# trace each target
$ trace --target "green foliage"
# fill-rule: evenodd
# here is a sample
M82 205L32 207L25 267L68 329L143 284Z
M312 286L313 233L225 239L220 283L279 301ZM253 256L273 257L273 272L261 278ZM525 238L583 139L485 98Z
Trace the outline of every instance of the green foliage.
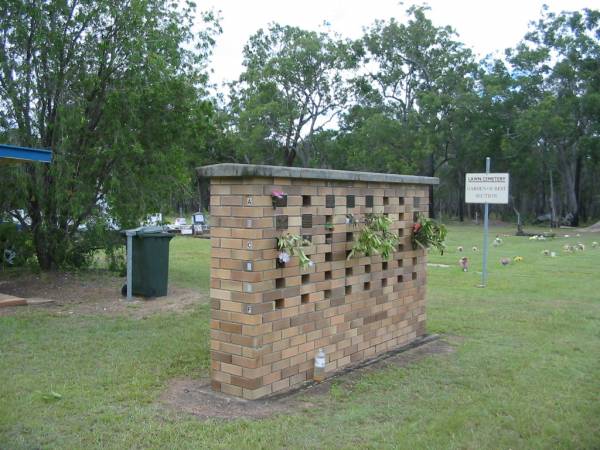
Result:
M0 51L0 135L13 144L51 148L55 154L51 165L24 164L0 168L0 176L8 187L0 192L0 207L10 211L24 210L30 219L38 263L45 269L85 262L87 249L93 246L77 229L107 212L122 226L136 225L146 213L163 209L175 198L190 189L193 172L192 167L206 142L205 135L211 128L212 104L206 100L204 64L219 25L211 15L202 16L206 29L194 35L191 28L195 24L193 2L181 6L166 0L70 2L59 0L51 2L3 2L0 8L0 32L4 38Z
M413 225L411 238L413 249L421 248L426 249L432 247L436 248L442 256L445 249L445 241L447 234L447 230L444 224L440 223L425 216L426 215L419 214L417 220Z
M0 267L15 267L24 265L34 255L33 243L31 238L31 234L25 231L19 231L16 225L12 223L4 223L0 222Z
M239 150L244 152L237 157L246 162L256 162L292 165L298 156L305 166L311 158L313 139L340 111L347 101L347 86L343 79L343 70L349 63L345 44L326 33L318 33L294 27L274 24L267 30L260 30L251 37L244 50L244 70L238 82L233 84L231 112L235 118L243 144Z
M367 214L365 217L364 225L355 241L347 259L361 255L367 256L376 255L380 255L384 260L388 260L394 251L399 242L399 236L389 230L392 220L387 216L380 214Z
M302 247L311 246L311 242L298 235L290 234L288 233L277 238L277 249L281 252L285 254L282 259L281 253L279 258L282 263L287 263L285 259L294 256L298 256L301 268L305 268L313 265L314 264L306 255Z
M587 195L581 184L598 176L600 153L600 59L600 12L588 9L577 12L550 13L546 8L538 22L532 25L530 31L516 48L507 52L508 59L514 68L515 81L509 92L513 98L520 99L524 107L515 116L515 132L507 140L506 145L520 155L529 154L537 159L533 169L537 174L538 179L547 180L550 185L549 208L556 212L559 199L563 198L563 214L568 213L572 215L571 225L577 225L582 211L582 200L586 199L588 204L594 202L594 195Z

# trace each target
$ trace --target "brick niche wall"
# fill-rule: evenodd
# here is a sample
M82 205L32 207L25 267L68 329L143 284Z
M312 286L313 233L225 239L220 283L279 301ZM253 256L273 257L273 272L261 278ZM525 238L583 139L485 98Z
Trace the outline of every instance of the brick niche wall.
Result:
M312 378L315 352L321 347L326 351L328 375L346 366L406 344L425 333L425 308L426 262L423 250L413 251L409 240L415 212L427 214L429 209L428 184L421 184L284 177L247 176L211 177L211 377L213 390L248 399L255 399L290 389ZM361 227L345 223L347 213L360 220L369 212L387 214L393 221L391 229L402 237L400 246L387 262L378 256L347 259L347 254ZM300 269L296 256L283 268L277 264L276 237L285 233L300 234L313 242L304 252L316 263L314 268ZM287 192L287 206L272 208L271 190ZM325 229L326 221L334 224L334 230Z

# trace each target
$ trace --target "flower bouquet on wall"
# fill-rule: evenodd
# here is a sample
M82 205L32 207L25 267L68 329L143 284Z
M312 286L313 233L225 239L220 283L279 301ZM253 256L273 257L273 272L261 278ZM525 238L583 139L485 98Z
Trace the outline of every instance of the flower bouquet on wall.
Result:
M447 234L447 230L445 226L423 215L419 214L416 221L413 225L412 230L412 245L413 249L421 248L426 249L433 247L440 251L442 255L445 249L445 244L444 242Z
M312 267L314 266L314 262L306 256L303 247L312 245L310 241L298 235L290 234L289 233L278 238L277 239L277 249L279 250L278 259L278 264L283 266L290 261L292 256L298 256L300 265L301 268Z

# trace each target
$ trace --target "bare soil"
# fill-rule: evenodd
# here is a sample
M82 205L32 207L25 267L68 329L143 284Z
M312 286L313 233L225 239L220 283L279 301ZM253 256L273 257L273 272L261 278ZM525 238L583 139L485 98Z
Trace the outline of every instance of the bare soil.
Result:
M202 420L211 419L233 420L238 419L260 419L283 413L295 413L315 407L315 402L318 397L328 395L333 384L349 391L366 374L390 367L404 367L430 356L438 357L454 353L456 345L462 343L462 338L448 336L441 339L436 339L398 353L391 352L369 363L356 366L333 376L320 383L308 383L298 390L264 399L251 401L228 396L212 391L209 379L200 379L178 378L171 381L160 399L161 403L171 410L190 414Z
M592 232L596 233L596 232L600 233L600 221L586 228L581 229L580 231L587 232Z
M121 294L121 288L124 283L124 278L113 276L102 272L81 274L64 272L52 272L37 274L21 274L17 277L4 277L0 273L0 293L28 299L52 299L53 303L34 306L21 306L0 308L0 316L14 314L18 312L30 309L41 310L57 314L73 314L118 316L122 315L135 318L143 318L153 314L171 311L180 312L193 308L195 305L208 302L208 297L204 294L193 290L170 285L167 296L148 299L134 297L133 301L127 301Z

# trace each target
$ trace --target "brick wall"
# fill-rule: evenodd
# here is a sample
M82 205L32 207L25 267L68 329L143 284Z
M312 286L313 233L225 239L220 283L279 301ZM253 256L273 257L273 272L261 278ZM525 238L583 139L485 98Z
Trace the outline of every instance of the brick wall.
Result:
M410 240L414 212L428 213L428 185L267 177L212 177L211 182L211 376L213 389L231 395L253 399L284 391L311 379L316 351L321 347L326 351L328 375L344 367L405 344L425 333L425 256L422 250L412 251ZM392 230L401 235L401 246L387 262L378 256L346 259L360 228L346 223L346 214L352 214L361 221L368 212L388 214L393 221ZM305 236L313 242L304 252L316 263L314 268L301 269L295 257L281 269L277 263L276 237L288 232ZM271 190L287 192L287 206L272 208ZM329 221L335 225L332 231L324 227Z

